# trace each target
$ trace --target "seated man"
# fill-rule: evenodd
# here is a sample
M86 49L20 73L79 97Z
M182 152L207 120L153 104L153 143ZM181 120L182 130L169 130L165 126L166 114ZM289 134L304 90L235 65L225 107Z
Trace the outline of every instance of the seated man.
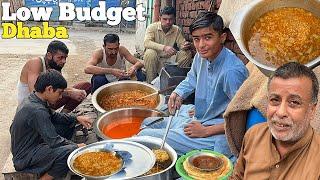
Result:
M310 125L310 121L314 118L318 99L319 84L316 75L309 69L305 66L297 63L289 63L278 68L268 81L267 123L258 124L249 129L244 138L240 154L231 179L320 179L320 173L318 169L320 165L320 158L317 157L320 150L320 137Z
M200 14L191 25L190 29L197 52L193 61L191 69L188 73L186 79L181 82L171 95L168 104L169 111L173 114L173 112L181 107L178 118L174 118L166 141L181 155L189 151L196 149L210 149L225 154L229 159L232 155L229 149L224 133L224 120L222 116L228 104L234 96L236 92L248 75L248 71L242 62L229 50L223 47L223 43L227 35L223 31L223 21L221 17L211 12L206 12ZM138 134L140 135L148 135L162 138L167 121L166 120L151 127L154 129L145 129ZM186 114L193 107L189 105L185 105L181 106L182 100L195 91L195 121Z
M20 75L20 79L17 86L18 96L18 104L21 104L24 98L26 98L34 89L34 85L37 78L41 72L45 72L49 69L54 69L58 71L61 71L65 64L68 56L69 51L67 47L63 42L57 40L53 40L48 46L46 55L43 57L38 57L28 60L25 65L24 65ZM62 111L68 113L75 109L86 97L86 95L91 91L91 86L89 82L83 82L73 86L72 88L67 88L64 92L63 97L59 101L54 104L49 105L54 109L57 109L64 106Z
M107 84L107 83L125 79L128 79L136 74L138 81L145 81L144 76L141 70L143 64L132 55L124 46L120 46L119 40L119 36L115 34L107 34L104 38L104 43L102 48L95 50L93 54L91 59L87 63L85 69L85 73L89 74L93 74L91 79L92 87L92 93L97 89L103 85ZM131 63L132 65L128 71L126 71L126 67L125 60Z
M173 58L173 60L177 62L180 67L189 67L192 61L192 54L190 50L189 51L191 43L186 41L181 30L178 26L174 25L175 17L175 9L172 7L166 7L160 11L160 22L153 23L147 27L144 43L145 50L144 57L144 61L147 77L147 82L149 83L158 76L156 75L164 65L165 62Z
M75 123L77 121L85 127L90 129L92 122L92 120L84 116L79 116L77 117L70 115L53 111L48 107L48 103L54 104L61 98L64 91L67 86L67 82L59 72L55 70L49 70L39 75L35 83L35 92L31 93L18 107L10 128L11 140L11 149L13 156L13 161L15 169L19 171L38 174L41 179L51 179L64 177L68 171L68 167L66 162L69 154L78 147L85 146L85 144L77 144L69 140L73 135Z

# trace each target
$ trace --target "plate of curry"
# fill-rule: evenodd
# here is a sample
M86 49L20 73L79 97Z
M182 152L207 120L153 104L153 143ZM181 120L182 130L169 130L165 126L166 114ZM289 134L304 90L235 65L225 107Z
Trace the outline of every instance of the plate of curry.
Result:
M100 150L102 151L91 151L83 153L77 156L74 160L72 165L74 169L75 170L79 172L79 174L86 176L102 177L106 177L111 176L119 172L122 168L124 163L121 157L116 154L115 152L109 151L104 151Z
M155 162L155 157L151 150L145 146L141 144L134 142L122 140L105 140L84 146L73 151L68 157L67 162L69 169L78 175L84 177L88 179L131 179L135 177L139 176L147 172L154 166ZM121 151L127 151L131 156L129 160L125 160L117 153ZM113 144L113 147L111 151L105 149L106 144Z

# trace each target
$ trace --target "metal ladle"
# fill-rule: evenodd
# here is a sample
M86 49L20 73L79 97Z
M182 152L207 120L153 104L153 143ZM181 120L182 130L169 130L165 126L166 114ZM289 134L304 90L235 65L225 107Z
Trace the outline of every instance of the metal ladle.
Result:
M169 116L169 120L166 127L165 134L164 134L162 142L159 149L155 149L153 150L156 157L156 162L160 160L161 158L162 160L162 155L164 154L168 154L166 150L163 149L166 139L168 132L170 128L171 123L173 118L175 116L176 117L177 117L179 113L179 109L178 111L177 109L174 116L173 115L171 115ZM156 155L158 154L163 154L161 155ZM169 155L168 156L169 158Z
M166 138L168 134L168 132L170 128L170 127L173 117L177 117L179 113L179 109L177 109L174 116L172 115L170 115L168 123L166 127L165 133L163 137L162 143L161 144L160 149L163 149L164 143L165 145Z
M141 97L137 99L135 99L135 101L139 101L139 100L147 98L158 95L159 94L161 94L167 91L176 87L176 85L172 85L174 86L170 86L162 90L157 91L151 94L149 94L145 96Z

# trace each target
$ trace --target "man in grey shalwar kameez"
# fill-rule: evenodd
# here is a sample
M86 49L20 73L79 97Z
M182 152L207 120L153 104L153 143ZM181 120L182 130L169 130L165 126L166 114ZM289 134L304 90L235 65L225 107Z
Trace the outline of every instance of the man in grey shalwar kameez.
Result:
M10 128L11 138L11 149L13 156L13 161L15 169L18 171L33 173L38 174L41 179L50 179L63 177L68 173L67 159L69 154L75 149L86 144L76 144L68 139L71 139L76 121L88 128L92 125L92 120L84 116L74 116L62 113L58 113L53 111L49 108L48 103L54 103L61 98L64 90L67 86L67 82L59 72L54 70L50 70L40 75L35 84L35 92L31 93L18 107L14 119Z

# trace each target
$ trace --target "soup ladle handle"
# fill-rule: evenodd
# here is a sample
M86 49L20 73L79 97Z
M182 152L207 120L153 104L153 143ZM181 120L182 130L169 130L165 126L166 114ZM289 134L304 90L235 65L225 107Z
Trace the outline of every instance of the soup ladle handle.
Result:
M170 114L169 119L168 124L167 124L164 136L163 137L162 143L161 144L160 149L163 149L163 147L165 143L167 137L170 127L173 117L175 117L173 116L177 117L179 113L179 109L177 109L174 116L172 114L171 116Z

